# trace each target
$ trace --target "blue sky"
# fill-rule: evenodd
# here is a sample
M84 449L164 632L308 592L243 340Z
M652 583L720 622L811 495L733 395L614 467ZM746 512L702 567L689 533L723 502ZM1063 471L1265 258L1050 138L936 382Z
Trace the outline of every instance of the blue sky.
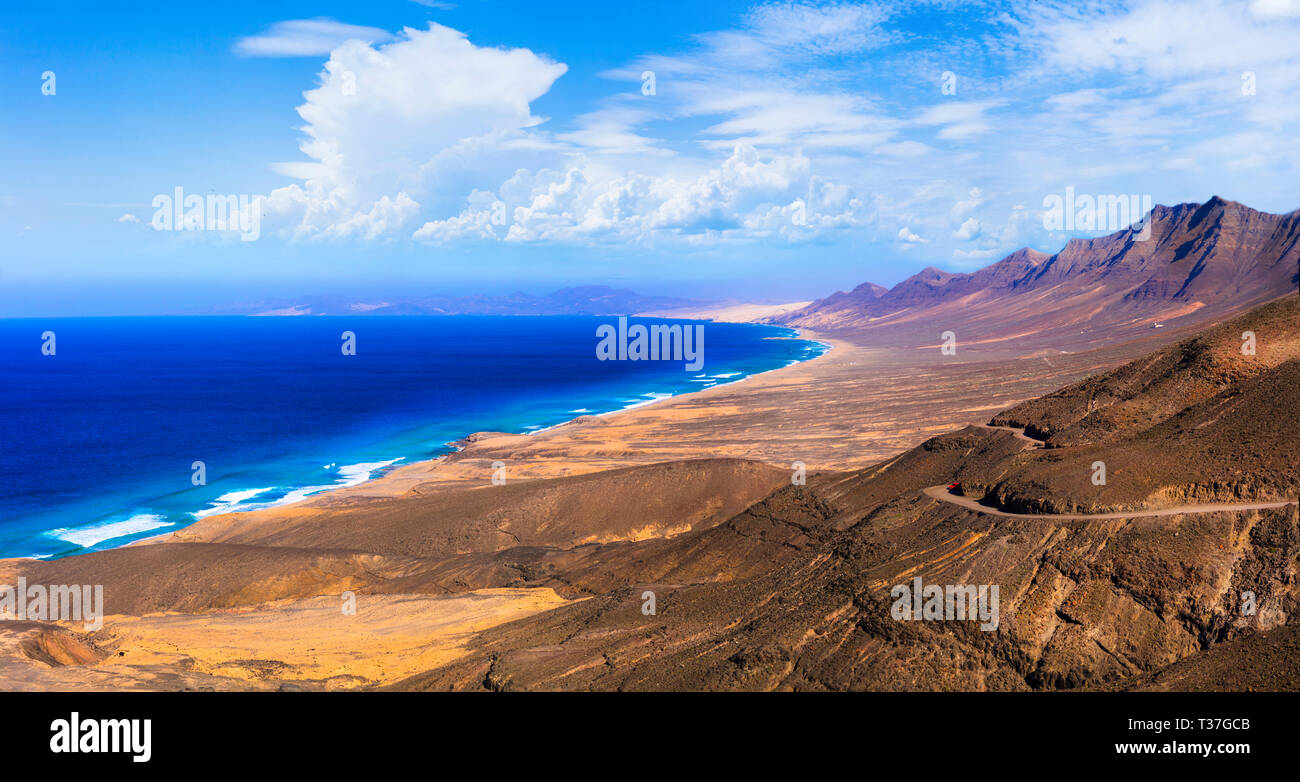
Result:
M1055 252L1068 236L1044 226L1044 198L1066 192L1149 196L1156 203L1200 201L1216 194L1276 213L1300 208L1300 0L1157 0L1129 3L663 3L647 4L375 1L368 3L45 3L8 8L0 35L0 315L153 312L293 294L546 291L567 284L603 283L692 297L785 300L816 297L869 280L889 286L928 265L959 271L983 266L1024 245ZM187 193L262 198L256 241L241 241L236 231L154 231L154 198L178 187Z

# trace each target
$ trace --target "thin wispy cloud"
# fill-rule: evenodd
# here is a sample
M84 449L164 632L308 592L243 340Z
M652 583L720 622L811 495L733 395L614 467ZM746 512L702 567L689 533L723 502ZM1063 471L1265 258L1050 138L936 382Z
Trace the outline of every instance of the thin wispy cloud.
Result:
M264 33L239 39L234 46L234 51L242 56L257 57L298 57L328 55L333 49L350 40L357 40L369 43L380 43L394 39L393 33L377 28L348 24L328 19L283 20L274 24Z

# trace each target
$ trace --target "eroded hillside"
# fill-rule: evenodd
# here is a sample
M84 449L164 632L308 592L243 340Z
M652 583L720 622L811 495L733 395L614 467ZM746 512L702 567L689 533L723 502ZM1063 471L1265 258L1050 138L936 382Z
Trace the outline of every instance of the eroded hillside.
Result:
M1160 672L1211 669L1244 682L1265 679L1282 688L1300 687L1300 663L1273 655L1264 674L1258 660L1222 661L1232 649L1269 648L1271 633L1290 633L1299 607L1296 430L1300 408L1300 364L1292 355L1297 326L1294 298L1263 307L1231 323L1057 395L1060 404L1037 400L994 418L1045 433L1064 432L1090 413L1075 400L1087 389L1107 388L1113 404L1142 401L1149 412L1090 441L1042 448L1009 430L974 426L941 436L886 462L854 473L817 476L805 486L788 486L719 526L668 539L566 552L529 552L529 582L591 597L484 633L466 658L396 685L415 689L1019 689L1170 686L1189 679ZM918 578L930 585L998 585L1000 622L992 632L971 621L900 621L891 614L891 588ZM1003 505L972 509L922 491L961 481L963 493L983 480ZM1239 350L1243 323L1263 335L1257 363L1243 364L1215 351ZM1110 460L1106 486L1090 481L1092 460L1099 454ZM1117 509L1115 518L1065 518L1053 513ZM1214 510L1204 505L1210 498L1249 506ZM656 614L642 612L646 592L655 594Z

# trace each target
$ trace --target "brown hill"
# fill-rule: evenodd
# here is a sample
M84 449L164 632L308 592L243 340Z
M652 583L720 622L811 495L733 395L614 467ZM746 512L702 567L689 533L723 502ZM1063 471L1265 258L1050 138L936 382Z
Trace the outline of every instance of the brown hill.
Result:
M1293 498L1298 476L1292 436L1300 419L1300 361L1273 356L1271 366L1242 373L1151 426L1108 440L1109 458L1135 469L1158 455L1167 460L1153 471L1181 470L1187 485L1216 485L1224 497L1272 496L1292 486L1291 504L1244 510L1172 507L1164 516L1133 514L1103 519L1013 516L938 500L920 489L978 475L1016 476L1086 445L1039 449L1008 430L972 427L931 439L916 449L862 471L818 476L805 487L786 486L723 524L666 539L530 554L527 583L573 590L590 598L486 631L461 660L398 683L400 689L1019 689L1194 685L1212 670L1221 688L1300 680L1300 661L1273 655L1267 673L1255 665L1234 666L1225 656L1273 646L1300 621L1300 521ZM999 627L987 632L971 621L900 621L892 616L892 588L918 577L937 585L998 585L1000 593ZM1244 315L1284 342L1300 335L1292 300ZM1087 507L1096 498L1049 472L1042 480L1060 507ZM1176 363L1149 384L1156 389L1176 388L1168 376L1184 370ZM655 593L658 612L648 616L642 609L645 591ZM1195 344L1215 345L1218 332L1210 331ZM1242 446L1223 454L1236 431ZM1156 366L1160 352L1136 364ZM1032 406L1020 406L1022 417L1032 420Z
M678 461L540 481L512 480L501 486L484 485L477 488L426 492L418 489L399 497L338 504L311 505L282 509L270 514L231 514L199 527L206 542L269 546L305 546L427 558L498 550L516 545L565 547L674 534L725 521L787 480L790 473L758 462L736 459ZM434 528L431 519L446 520Z
M492 553L524 547L565 550L601 543L676 534L726 521L788 480L790 473L749 460L720 459L679 461L548 480L518 481L503 485L353 503L278 509L272 513L228 515L206 521L201 541L142 545L53 560L22 562L19 572L32 583L103 584L108 613L135 614L156 611L198 611L351 590L367 591L384 582L383 591L442 593L472 588L459 572L474 569L466 563L493 562ZM518 570L490 564L491 576L478 578L484 587L517 581Z
M960 275L928 267L879 296L860 287L849 294L837 294L775 319L783 324L866 338L877 344L933 345L942 330L956 331L959 346L985 352L1002 348L1023 352L1046 347L1075 350L1140 336L1158 326L1174 329L1200 324L1295 291L1300 283L1300 210L1284 215L1264 213L1216 196L1205 203L1154 207L1149 218L1150 236L1144 241L1136 228L1093 239L1071 239L1061 251L1051 256L1026 248L976 272Z
M1290 295L1140 359L1004 411L993 418L992 424L1025 428L1029 434L1056 446L1102 442L1149 427L1240 382L1300 356L1300 339L1294 326L1300 319L1300 299ZM1243 334L1254 334L1254 354L1246 355Z
M1149 356L998 414L991 424L1025 428L1028 434L1046 440L1047 449L1021 454L1013 472L1001 474L962 473L966 494L992 495L1002 507L1055 512L1096 512L1151 507L1195 501L1214 502L1253 499L1288 499L1300 495L1300 438L1278 422L1291 418L1292 387L1300 385L1300 297L1288 296ZM1104 462L1107 474L1105 485L1092 485L1093 463ZM1254 354L1243 355L1243 333L1254 334Z

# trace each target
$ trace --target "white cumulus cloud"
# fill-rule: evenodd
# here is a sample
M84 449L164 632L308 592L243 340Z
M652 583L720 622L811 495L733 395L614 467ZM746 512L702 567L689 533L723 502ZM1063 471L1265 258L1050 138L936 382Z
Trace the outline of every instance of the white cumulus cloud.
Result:
M968 218L953 234L954 238L964 241L968 241L977 237L981 231L981 225L978 219L972 218Z
M928 241L915 233L905 226L898 231L897 235L897 239L901 242L907 245L925 243Z
M298 113L306 123L300 148L310 160L278 165L279 172L303 177L306 181L273 191L265 205L270 221L288 225L297 236L375 236L398 228L418 212L426 197L436 199L457 176L491 158L504 159L545 142L529 134L544 119L533 115L529 106L566 71L566 66L526 49L504 49L475 46L461 32L434 23L426 30L406 28L399 40L377 47L351 39L332 50L317 88L306 92Z
M794 241L827 230L870 224L875 210L845 187L812 175L809 159L801 155L763 155L752 146L741 144L719 165L691 177L672 174L613 173L595 164L561 170L519 171L493 193L475 192L458 216L426 222L413 236L418 239L443 242L466 238L490 238L518 242L557 241L681 239L690 242L775 236ZM492 217L508 204L508 216L503 222Z

